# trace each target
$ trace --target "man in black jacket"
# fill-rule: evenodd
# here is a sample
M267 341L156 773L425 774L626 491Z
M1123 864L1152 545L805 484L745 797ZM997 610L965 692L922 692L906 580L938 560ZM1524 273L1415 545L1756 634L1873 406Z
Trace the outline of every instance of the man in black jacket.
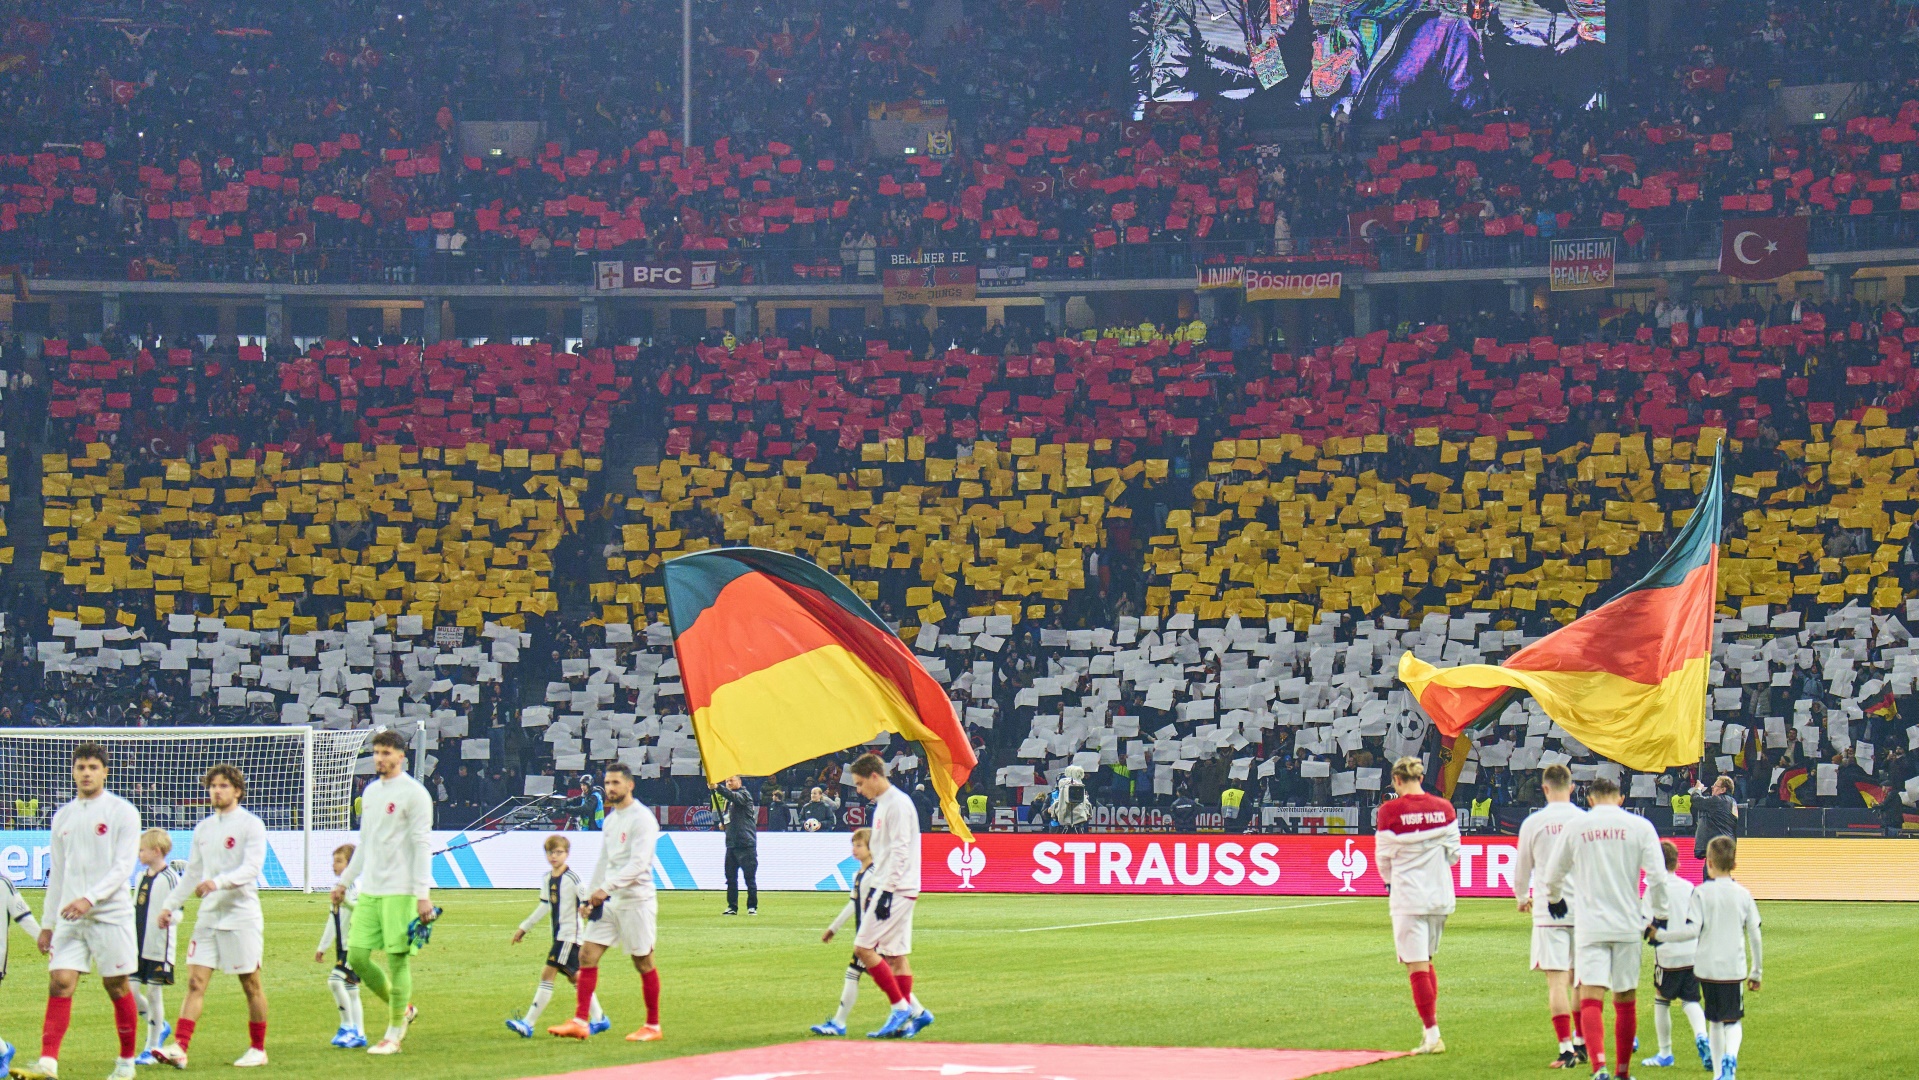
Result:
M726 830L726 847L725 870L727 882L728 906L723 915L738 915L739 878L743 873L747 892L747 911L749 915L757 915L757 807L752 793L744 788L741 777L735 774L714 790L721 802L720 809Z
M1703 859L1708 845L1714 837L1722 835L1736 838L1738 807L1731 793L1733 785L1730 776L1722 775L1715 780L1709 794L1703 786L1696 784L1692 790L1691 806L1696 828L1695 858Z

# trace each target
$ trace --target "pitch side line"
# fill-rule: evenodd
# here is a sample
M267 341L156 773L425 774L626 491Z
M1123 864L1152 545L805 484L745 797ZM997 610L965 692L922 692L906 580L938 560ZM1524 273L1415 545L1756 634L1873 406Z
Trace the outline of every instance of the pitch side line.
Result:
M1335 900L1306 904L1277 906L1198 913L1093 922L1018 929L1014 932L1024 933L1052 931L1117 925L1179 920L1250 913L1293 910L1350 904L1358 900Z

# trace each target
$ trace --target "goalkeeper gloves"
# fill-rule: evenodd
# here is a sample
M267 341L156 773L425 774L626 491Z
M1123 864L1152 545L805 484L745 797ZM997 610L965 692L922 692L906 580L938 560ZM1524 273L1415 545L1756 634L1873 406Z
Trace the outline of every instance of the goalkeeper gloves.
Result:
M1562 919L1567 916L1569 909L1568 903L1563 899L1549 902L1547 906L1548 911L1552 918Z
M882 921L890 917L893 898L893 892L887 891L878 894L873 911L876 918Z
M412 950L417 951L429 943L432 935L433 922L424 922L417 917L410 922L407 931L407 939ZM432 910L435 922L444 910L436 906Z

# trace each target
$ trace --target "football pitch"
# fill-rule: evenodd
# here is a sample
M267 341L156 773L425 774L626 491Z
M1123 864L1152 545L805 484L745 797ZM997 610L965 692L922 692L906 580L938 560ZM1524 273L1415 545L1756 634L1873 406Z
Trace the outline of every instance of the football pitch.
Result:
M1402 969L1393 959L1385 900L928 895L915 917L915 990L939 1018L922 1038L950 1042L1406 1050L1420 1035ZM835 1008L851 941L820 942L820 932L844 900L839 894L767 894L758 917L722 918L723 897L710 893L662 892L658 960L663 979L664 1043L637 1046L620 1038L643 1020L638 976L609 958L599 988L615 1029L586 1043L514 1036L501 1021L526 1009L547 947L544 925L517 948L507 943L535 894L505 890L437 893L447 910L430 946L413 963L420 1016L400 1057L381 1059L328 1046L338 1018L314 952L325 908L324 896L267 895L271 1072L289 1078L388 1076L505 1080L796 1041ZM1764 903L1765 989L1749 996L1741 1080L1919 1074L1902 979L1919 967L1919 938L1910 904ZM1337 1075L1374 1078L1484 1078L1541 1075L1554 1050L1541 978L1527 971L1528 923L1508 901L1463 900L1447 928L1438 963L1444 1057L1390 1060ZM44 1002L43 961L16 928L7 983L0 990L0 1035L19 1046L21 1065L36 1058ZM105 1077L113 1062L111 1015L95 979L83 979L61 1064L63 1080ZM225 1070L246 1046L244 1005L233 978L218 977L193 1044L193 1071ZM1676 1015L1679 1068L1633 1068L1634 1076L1701 1076L1683 1017ZM851 1027L856 1036L882 1022L885 1000L867 981ZM1649 949L1640 1008L1641 1057L1653 1053ZM540 1026L565 1020L573 998L562 985ZM176 1016L186 980L183 967L166 1005ZM367 993L368 1027L378 1036L380 1003Z

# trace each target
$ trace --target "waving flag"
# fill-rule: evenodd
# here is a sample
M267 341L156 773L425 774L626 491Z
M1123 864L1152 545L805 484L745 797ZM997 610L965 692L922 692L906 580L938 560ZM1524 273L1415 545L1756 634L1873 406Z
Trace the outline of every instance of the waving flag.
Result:
M884 731L918 741L950 830L967 841L971 839L955 796L977 762L948 697L900 639L846 584L806 559L753 547L701 551L669 561L663 569L669 612L686 697L709 781L716 782L735 774L762 776L810 759L865 743Z
M1444 735L1456 736L1474 724L1490 720L1521 691L1529 692L1548 716L1577 741L1612 760L1643 773L1698 762L1702 755L1722 507L1720 464L1717 452L1707 488L1692 516L1666 553L1642 579L1603 605L1508 657L1502 664L1436 668L1407 652L1400 659L1398 675Z

